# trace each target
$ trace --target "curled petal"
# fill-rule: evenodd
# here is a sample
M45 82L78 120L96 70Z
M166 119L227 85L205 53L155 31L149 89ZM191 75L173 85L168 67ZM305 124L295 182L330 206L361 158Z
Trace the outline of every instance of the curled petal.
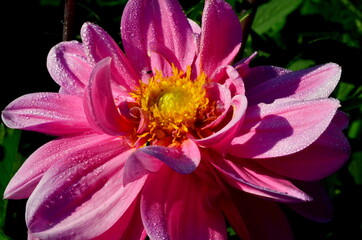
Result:
M85 23L82 27L81 34L85 50L89 59L89 61L95 64L103 59L108 57L112 58L111 68L112 70L112 79L117 82L117 84L125 88L129 91L133 90L138 84L139 76L135 71L130 63L121 50L117 44L108 33L104 31L101 27L91 23Z
M105 58L96 65L91 75L88 87L87 88L84 101L85 110L88 120L94 128L102 132L106 133L110 135L117 136L124 135L130 133L133 129L132 124L124 117L120 114L115 105L115 101L113 97L110 83L111 75L110 70L111 58Z
M144 147L139 149L132 154L127 162L125 169L126 169L124 179L125 184L133 181L141 177L149 172L156 172L162 167L163 163L167 164L171 168L177 172L183 174L188 174L194 171L197 167L200 162L201 156L200 152L197 145L191 140L185 140L180 147L173 147L151 146Z
M111 138L106 135L101 135L93 133L87 133L71 137L67 137L54 140L47 143L35 151L25 162L10 181L4 193L4 198L13 199L19 199L28 198L43 176L46 171L53 165L60 161L67 155L73 151L77 151L90 146L96 146L103 141L107 141Z
M241 45L242 35L241 25L237 16L234 12L229 4L221 0L205 0L205 6L202 18L202 31L200 45L200 53L199 57L200 69L205 72L208 76L212 76L215 71L219 66L228 65L234 58L239 50Z
M65 239L91 239L105 232L123 216L127 210L137 197L144 183L144 178L124 186L122 181L123 169L124 164L130 153L132 153L127 145L122 145L120 141L109 141L98 145L97 147L91 146L82 150L74 152L53 166L45 173L43 178L30 197L26 209L26 219L28 228L33 235L41 239L52 239L56 238Z
M212 82L205 86L205 87L207 91L207 95L206 95L210 101L211 102L215 102L216 104L216 112L221 112L221 114L213 121L209 124L202 128L205 129L211 128L215 127L223 121L228 113L232 102L231 95L230 91L226 86Z
M245 95L245 89L244 85L243 80L236 69L231 66L227 65L229 66L223 66L218 68L215 72L213 77L212 78L214 82L217 82L222 84L226 86L231 91L232 95L232 96L237 95Z
M2 112L2 120L8 127L18 129L34 131L57 136L63 136L83 132L89 130L90 128L89 124L86 119L81 98L74 96L55 93L35 93L22 96L10 103Z
M337 110L340 105L338 101L334 99L325 99L306 101L302 101L295 99L280 99L271 104L260 104L256 106L249 107L245 115L245 119L238 136L234 138L228 151L231 154L243 158L266 158L284 156L300 151L307 147L320 137L329 125Z
M308 100L323 98L327 98L332 92L340 79L341 73L341 68L337 64L331 63L323 65L282 75L280 77L274 78L266 82L262 83L247 91L247 96L251 103L252 104L256 104L261 102L270 103L276 99L290 97Z
M199 139L195 139L194 142L201 146L206 147L210 147L218 150L223 152L226 151L227 147L238 132L242 124L247 106L247 101L246 97L241 95L236 95L232 100L231 105L233 108L233 112L231 120L222 128L213 134L205 138Z
M52 48L49 53L47 59L47 67L49 72L51 76L61 87L62 93L66 93L74 95L81 97L84 91L84 88L87 83L92 69L92 65L87 59L85 55L83 45L76 41L72 41L68 42L62 42Z
M153 42L149 44L149 49L151 56L151 65L154 66L152 69L158 69L159 65L158 64L154 64L152 60L154 60L153 55L155 53L164 58L164 60L166 60L170 66L174 65L177 69L182 69L182 68L177 58L171 50L162 44L161 43Z
M182 175L172 171L167 168L162 168L158 173L149 177L142 192L141 201L141 214L143 223L146 231L151 239L170 239L174 240L193 239L212 239L219 240L226 239L226 228L223 216L219 209L208 206L207 202L208 200L206 194L201 194L210 190L192 174L186 175Z

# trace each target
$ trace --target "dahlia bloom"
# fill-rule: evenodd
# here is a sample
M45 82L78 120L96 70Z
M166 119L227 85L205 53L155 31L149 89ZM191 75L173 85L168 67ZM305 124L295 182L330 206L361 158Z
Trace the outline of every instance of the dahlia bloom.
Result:
M242 31L238 18L224 0L206 0L201 27L186 18L177 0L130 0L125 7L121 22L121 31L124 53L110 36L100 27L86 22L81 29L82 42L73 41L60 43L52 48L48 56L47 65L50 75L60 87L59 93L34 93L23 96L10 103L1 114L4 122L8 127L39 132L59 137L42 146L29 157L10 182L5 191L5 198L16 199L29 198L26 207L26 220L30 239L144 239L147 235L152 239L227 239L226 219L242 239L292 239L289 223L277 204L282 203L305 216L318 221L329 220L332 208L318 181L339 169L349 156L349 145L342 132L347 123L347 117L338 110L340 102L329 97L339 80L341 72L339 65L331 63L295 72L272 66L249 67L249 63L253 56L230 66L240 48Z

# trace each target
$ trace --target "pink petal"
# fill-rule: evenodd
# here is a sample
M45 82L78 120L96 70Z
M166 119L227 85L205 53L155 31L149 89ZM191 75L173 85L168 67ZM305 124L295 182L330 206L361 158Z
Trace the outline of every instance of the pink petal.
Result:
M332 123L317 140L308 147L301 151L293 154L276 158L258 159L258 163L271 170L286 177L306 181L314 181L322 179L332 174L342 167L348 159L350 154L350 147L348 141L342 132Z
M2 112L2 119L7 126L11 128L34 131L52 135L61 136L83 132L89 130L90 128L85 116L81 98L74 96L55 93L35 93L22 96L10 103Z
M261 197L268 198L282 202L292 202L311 201L310 197L296 187L290 182L279 175L276 174L249 160L235 159L227 160L229 159L222 160L221 156L209 156L210 162L221 174L219 174L223 179L232 186L238 189Z
M116 81L118 85L125 88L129 91L134 90L137 85L138 87L138 81L140 77L136 72L117 44L108 33L104 31L101 27L91 23L85 23L82 27L81 34L85 50L90 61L94 64L98 62L107 57L112 57L111 69L112 75L112 80Z
M196 47L192 30L188 21L177 0L140 0L129 0L124 10L121 22L122 41L127 55L130 60L137 69L139 73L143 74L151 69L148 53L150 43L155 42L163 45L172 51L184 69L187 65L191 65L195 56ZM166 71L170 66L159 55L153 54L152 58L159 58L159 63L158 70Z
M91 133L84 134L71 137L67 137L54 140L47 143L34 152L24 163L11 180L4 193L4 198L17 199L28 198L43 176L46 171L53 165L62 160L64 156L76 150L80 150L91 145L95 147L101 142L109 140L111 138L106 135L102 135Z
M222 66L217 69L212 77L213 82L217 82L222 84L226 86L231 92L232 96L237 95L245 95L245 89L244 85L243 80L239 74L236 69L231 66L227 65L228 66Z
M49 53L47 59L47 64L48 70L51 76L62 88L62 92L74 95L81 97L83 94L84 88L88 81L92 68L92 64L88 61L83 48L82 44L76 41L72 41L68 42L64 42L60 43L52 48Z
M231 198L222 198L222 203L223 211L227 219L240 237L246 240L252 240L256 239L271 240L277 239L280 240L290 240L294 238L287 218L277 204L273 202L257 198L251 195L240 192L232 191Z
M131 205L135 200L144 184L145 178L138 180L124 187L122 181L123 169L125 161L134 150L130 151L128 146L120 144L120 141L111 141L97 145L98 147L91 146L87 148L72 153L49 169L44 176L28 200L26 211L26 219L28 228L33 235L42 239L91 239L105 232L123 216Z
M117 136L128 134L133 131L133 127L131 123L124 117L120 114L116 107L112 92L110 81L111 77L111 58L106 58L97 63L91 75L90 79L89 84L86 90L84 104L88 120L91 124L96 129L107 134Z
M256 104L261 102L270 103L276 99L290 97L308 100L323 98L328 97L332 92L340 79L341 69L337 64L331 63L312 68L289 73L260 84L247 91L247 96L250 101L250 104Z
M113 226L101 235L92 240L133 240L131 239L137 240L144 239L142 235L144 230L143 224L141 219L139 199L136 199L128 208L126 211Z
M233 60L240 48L242 36L241 26L238 18L229 4L221 0L206 0L202 18L202 30L200 46L200 52L199 59L201 71L204 71L208 76L212 76L216 69L221 66L230 64L229 63Z
M27 240L39 240L39 238L35 238L29 231L28 233Z
M231 141L235 136L238 132L242 123L247 106L247 99L241 95L236 95L232 100L231 105L233 108L233 114L231 120L222 128L215 133L205 138L201 139L195 139L194 142L199 145L205 147L212 148L222 152L225 152Z
M229 112L232 100L231 98L231 94L229 88L223 85L214 82L210 82L205 86L206 92L207 90L206 96L210 101L211 102L215 102L216 104L216 111L221 113L216 119L209 124L203 127L203 129L206 129L215 127L219 125L225 118Z
M238 136L234 138L228 151L230 154L243 158L266 158L284 156L300 151L307 147L320 137L330 123L335 114L339 104L338 100L330 99L325 99L306 101L302 101L295 99L280 99L271 104L260 104L256 106L249 107L245 115L245 119Z
M174 240L193 239L213 239L217 240L226 239L226 228L223 216L219 210L208 205L208 187L193 174L187 175L181 175L172 171L167 168L163 168L156 174L150 176L146 183L142 192L141 201L141 216L147 233L151 239L170 239Z
M197 167L201 159L201 155L197 145L191 140L185 140L181 145L181 147L173 147L151 146L143 147L139 149L132 154L127 162L125 167L125 171L124 180L125 184L134 181L138 179L144 175L150 172L157 172L162 166L164 162L166 164L175 171L182 174L188 174L194 171Z
M151 55L155 54L155 53L164 58L164 60L166 60L170 66L174 65L177 69L182 69L182 68L177 58L171 50L165 46L161 44L156 42L153 42L149 44L149 51ZM151 68L153 69L158 69L159 66L158 63L153 63L154 58L151 57L151 66L156 66Z
M279 67L271 66L258 66L250 68L244 69L246 68L241 65L237 69L242 77L246 87L247 91L258 85L281 76L292 72L291 70L285 69Z
M194 34L199 35L201 34L202 30L200 26L193 20L191 19L187 19L189 23Z

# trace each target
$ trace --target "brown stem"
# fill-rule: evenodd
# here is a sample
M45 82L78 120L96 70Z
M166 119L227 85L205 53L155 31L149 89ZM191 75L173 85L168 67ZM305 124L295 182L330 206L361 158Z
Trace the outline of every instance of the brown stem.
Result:
M71 40L72 36L73 27L74 19L75 4L75 0L65 0L64 16L63 31L63 41L67 41Z

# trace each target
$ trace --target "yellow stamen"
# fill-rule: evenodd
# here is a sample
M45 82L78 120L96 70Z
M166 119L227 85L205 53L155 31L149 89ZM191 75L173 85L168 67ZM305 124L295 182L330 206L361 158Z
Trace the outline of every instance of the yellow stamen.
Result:
M149 137L148 141L159 140L169 137L173 143L177 142L185 137L185 134L195 128L195 122L202 118L209 104L209 100L206 96L205 84L207 81L207 76L202 72L195 80L191 79L191 67L187 66L186 73L172 66L172 76L163 76L163 72L157 71L153 77L146 83L141 82L139 88L130 94L148 115L149 122L147 132L139 135Z

